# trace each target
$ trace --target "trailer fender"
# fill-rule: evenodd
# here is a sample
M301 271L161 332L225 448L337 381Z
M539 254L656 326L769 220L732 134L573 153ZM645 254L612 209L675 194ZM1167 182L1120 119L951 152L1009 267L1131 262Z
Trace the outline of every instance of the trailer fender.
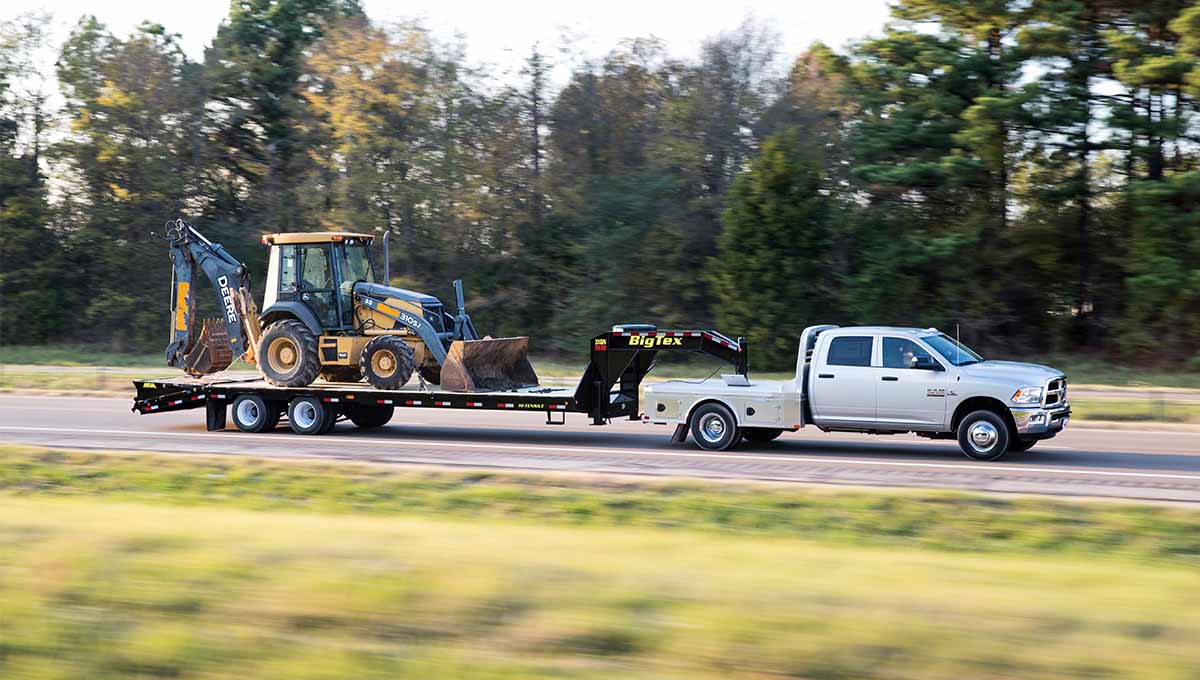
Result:
M321 326L314 312L305 305L296 301L278 301L262 312L262 323L264 327L281 318L288 317L294 317L300 321L315 335L319 336L323 333Z

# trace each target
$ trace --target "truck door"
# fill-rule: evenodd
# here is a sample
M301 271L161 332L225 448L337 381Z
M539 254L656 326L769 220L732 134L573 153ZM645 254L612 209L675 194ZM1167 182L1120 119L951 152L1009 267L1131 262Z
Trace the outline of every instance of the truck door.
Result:
M881 426L894 425L911 426L923 429L940 428L944 423L946 415L947 374L939 362L923 347L912 338L886 337L882 339L882 370L878 371L877 398L878 421Z
M822 353L816 366L810 368L810 390L814 420L819 424L834 426L873 426L876 418L876 387L878 369L871 366L874 343L874 336L833 336Z

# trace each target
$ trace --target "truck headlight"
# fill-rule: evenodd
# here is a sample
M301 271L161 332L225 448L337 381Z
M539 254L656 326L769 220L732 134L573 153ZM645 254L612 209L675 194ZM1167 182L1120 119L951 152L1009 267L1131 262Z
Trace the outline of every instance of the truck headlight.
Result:
M1042 397L1043 389L1040 387L1022 387L1015 392L1011 397L1011 401L1016 404L1040 404Z

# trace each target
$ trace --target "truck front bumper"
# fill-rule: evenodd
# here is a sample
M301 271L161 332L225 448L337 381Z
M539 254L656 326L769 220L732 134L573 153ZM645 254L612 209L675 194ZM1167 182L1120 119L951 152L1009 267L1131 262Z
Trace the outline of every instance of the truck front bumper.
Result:
M1052 437L1065 428L1069 421L1071 410L1067 403L1049 408L1011 409L1018 433L1021 437L1032 438L1047 438Z

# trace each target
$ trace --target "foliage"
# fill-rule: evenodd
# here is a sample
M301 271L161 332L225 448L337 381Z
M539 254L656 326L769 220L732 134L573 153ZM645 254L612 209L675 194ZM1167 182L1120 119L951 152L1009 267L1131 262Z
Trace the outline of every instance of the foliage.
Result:
M630 38L599 58L531 49L523 70L508 78L466 60L461 40L443 41L415 21L386 25L370 20L356 0L253 0L234 4L200 63L187 59L174 36L149 22L123 37L86 15L60 46L51 45L39 17L21 17L5 25L0 42L0 296L0 335L4 342L76 341L112 350L154 351L161 344L169 268L162 243L149 236L164 220L183 214L242 259L260 283L267 267L257 238L262 231L344 228L394 232L393 283L447 297L452 278L465 278L476 325L495 335L531 335L539 352L579 353L582 339L613 323L636 321L697 328L718 323L755 339L756 365L785 366L798 328L823 322L958 326L964 340L990 354L1089 352L1178 367L1200 344L1196 307L1195 213L1200 79L1200 8L1187 0L1117 3L1086 0L987 1L900 0L886 29L839 52L816 43L781 78L774 30L752 19L703 41L693 58L678 58L655 38ZM768 170L797 185L751 191Z

